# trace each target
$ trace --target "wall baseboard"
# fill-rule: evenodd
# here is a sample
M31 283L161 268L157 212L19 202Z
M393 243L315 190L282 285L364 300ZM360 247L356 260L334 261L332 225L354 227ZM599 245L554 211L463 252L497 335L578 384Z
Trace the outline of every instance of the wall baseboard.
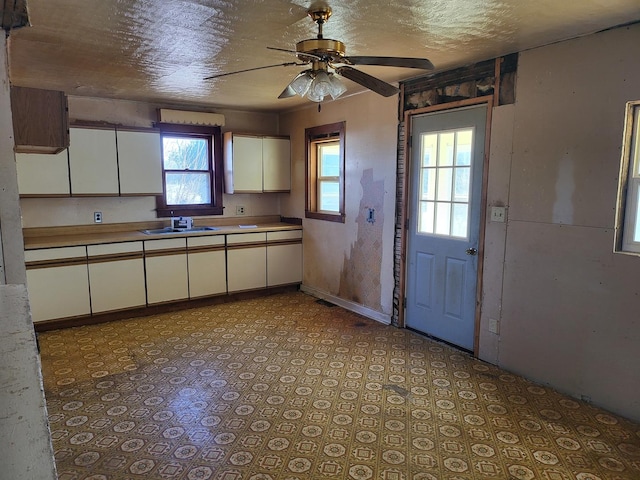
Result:
M348 310L384 324L389 325L391 324L391 316L374 310L359 304L337 297L312 287L302 284L299 290L310 295L332 303Z

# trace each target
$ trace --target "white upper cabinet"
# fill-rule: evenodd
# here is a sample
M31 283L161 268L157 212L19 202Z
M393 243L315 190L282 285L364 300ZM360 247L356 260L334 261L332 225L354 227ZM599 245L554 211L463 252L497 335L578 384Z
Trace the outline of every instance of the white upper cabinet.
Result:
M72 195L101 195L105 196L118 195L155 195L162 194L162 168L160 135L159 131L144 131L86 128L75 127L70 129L69 166ZM38 192L43 195L48 192Z
M119 190L116 143L116 132L112 129L70 128L69 164L70 168L71 188L72 195L102 195L106 196L119 195Z
M32 195L37 196L70 196L70 188L69 171L67 149L65 149L56 154L42 154L16 153L16 161L19 195L28 196Z
M120 195L143 195L147 194L158 195L163 193L162 176L161 143L160 133L156 131L137 131L117 130L117 147L120 187Z
M263 192L277 192L290 191L291 185L290 140L287 138L264 137L262 145Z
M225 193L247 193L280 192L290 191L291 186L290 147L290 139L280 137L267 137L235 134L227 131L224 136L225 188Z

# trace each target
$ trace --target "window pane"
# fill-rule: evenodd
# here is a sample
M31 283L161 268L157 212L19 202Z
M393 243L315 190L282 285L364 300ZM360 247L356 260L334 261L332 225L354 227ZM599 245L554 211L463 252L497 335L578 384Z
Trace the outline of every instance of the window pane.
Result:
M209 173L166 173L166 199L167 205L175 205L206 204L211 203L211 181Z
M640 208L636 207L635 218L635 226L633 236L633 241L636 242L640 242ZM636 206L640 205L640 189L637 190Z
M331 181L320 181L319 183L318 196L319 210L324 211L339 212L339 182Z
M438 180L437 199L443 201L452 201L452 182L453 168L442 168L438 170Z
M323 143L318 145L318 159L319 165L318 172L320 177L338 177L340 174L340 154L339 143L332 142L330 143Z
M423 160L422 164L424 167L431 166L433 167L436 166L437 154L437 142L438 134L429 134L427 135L423 135L422 140L422 156Z
M451 208L451 204L449 203L438 202L436 208L436 224L435 233L443 235L450 235Z
M453 164L454 145L455 139L455 132L445 133L439 134L440 145L439 146L439 151L438 166L452 166Z
M163 161L165 170L208 170L209 166L208 153L208 143L206 139L163 136Z
M467 166L471 164L471 153L473 130L465 130L457 132L456 159L456 165L463 166Z
M432 168L426 168L421 170L422 174L421 183L421 200L435 200L435 191L436 170Z
M435 202L420 202L420 209L418 225L418 231L421 233L434 233L434 220Z
M470 168L468 167L455 168L454 201L464 202L468 202L469 198L470 182Z
M468 204L453 204L453 214L452 231L452 235L457 237L466 238L468 234L467 232L468 224Z

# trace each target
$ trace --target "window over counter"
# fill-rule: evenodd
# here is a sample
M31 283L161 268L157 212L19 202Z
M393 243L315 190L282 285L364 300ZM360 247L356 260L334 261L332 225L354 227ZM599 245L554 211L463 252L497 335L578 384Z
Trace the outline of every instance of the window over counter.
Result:
M615 251L620 252L627 252L640 254L640 100L627 103L623 141L616 218Z
M305 214L306 218L311 218L344 223L345 219L344 183L345 159L345 121L336 123L305 129L306 145L306 195Z
M157 217L177 216L223 215L223 173L222 138L220 127L169 124L161 123L156 126L160 128L162 141L163 195L157 197Z

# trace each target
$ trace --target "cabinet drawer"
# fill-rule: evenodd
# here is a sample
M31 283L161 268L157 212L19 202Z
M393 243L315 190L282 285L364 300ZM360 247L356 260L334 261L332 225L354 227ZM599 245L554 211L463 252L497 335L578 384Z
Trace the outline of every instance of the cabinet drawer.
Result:
M86 246L78 246L76 247L71 247L51 248L25 251L25 260L29 268L29 263L50 262L54 262L58 264L70 263L77 263L77 260L86 261Z
M224 235L212 235L214 236L209 236L191 237L187 238L187 247L212 246L225 246L225 239Z
M172 239L168 239L152 240L144 241L144 248L145 252L161 251L168 250L185 250L186 246L186 238L174 238Z
M297 240L302 239L302 230L291 230L289 231L285 231L267 232L267 242L277 242L283 240Z
M266 241L266 233L262 232L255 233L235 234L227 235L227 245L230 246L250 245L251 244L264 244Z

